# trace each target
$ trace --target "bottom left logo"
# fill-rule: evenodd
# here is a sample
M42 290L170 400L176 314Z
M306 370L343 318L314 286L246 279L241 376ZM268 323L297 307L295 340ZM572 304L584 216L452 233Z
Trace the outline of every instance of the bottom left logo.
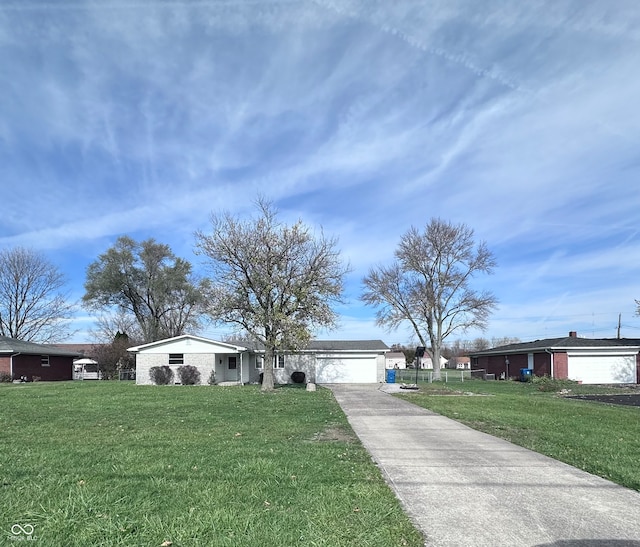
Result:
M14 536L10 539L23 540L33 540L36 538L34 536L35 528L32 524L23 524L25 525L18 524L14 524L11 528L11 532Z

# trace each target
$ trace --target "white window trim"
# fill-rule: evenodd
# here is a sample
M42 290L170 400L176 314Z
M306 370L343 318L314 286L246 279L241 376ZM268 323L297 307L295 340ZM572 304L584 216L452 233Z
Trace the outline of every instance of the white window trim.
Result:
M285 367L285 355L283 354L276 354L274 357L274 369L284 369Z
M41 366L45 367L49 367L50 365L50 359L49 355L41 355Z

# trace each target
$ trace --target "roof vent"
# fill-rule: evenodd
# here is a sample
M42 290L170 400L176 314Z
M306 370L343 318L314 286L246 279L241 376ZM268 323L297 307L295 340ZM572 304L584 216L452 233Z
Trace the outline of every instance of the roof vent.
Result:
M577 332L575 331L570 331L569 333L569 337L573 338L577 338Z

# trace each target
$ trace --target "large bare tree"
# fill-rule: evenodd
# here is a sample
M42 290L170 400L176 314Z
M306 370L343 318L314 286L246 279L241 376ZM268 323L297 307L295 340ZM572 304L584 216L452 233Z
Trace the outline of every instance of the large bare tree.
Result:
M59 342L69 337L69 327L74 305L68 302L69 295L64 289L66 282L64 275L42 254L33 250L19 247L0 252L0 335L31 342L48 343Z
M191 264L187 261L175 256L168 245L158 243L152 238L139 243L126 236L121 236L116 243L88 267L83 302L91 310L110 313L122 310L136 319L144 343L183 334L188 331L199 331L206 307L208 284L205 280L198 280L193 276Z
M491 311L496 307L497 299L491 292L474 289L471 282L473 277L479 274L491 274L495 265L495 259L484 242L475 245L472 230L463 224L456 225L439 219L432 219L422 232L412 226L402 237L395 253L396 260L389 266L373 267L363 281L365 289L362 298L365 303L377 308L376 320L379 325L393 330L403 324L408 323L423 347L430 347L434 365L434 378L440 379L440 357L444 340L455 331L464 331L473 327L484 329Z
M301 220L290 226L280 223L276 209L270 201L260 198L257 203L258 215L248 220L241 220L227 213L211 215L211 233L196 232L197 250L208 258L213 275L214 288L211 313L214 320L240 328L265 347L265 357L262 389L268 391L274 388L273 364L276 352L303 348L310 339L312 330L319 327L336 327L337 316L330 305L340 302L343 286L343 277L349 269L341 262L336 239L314 234Z

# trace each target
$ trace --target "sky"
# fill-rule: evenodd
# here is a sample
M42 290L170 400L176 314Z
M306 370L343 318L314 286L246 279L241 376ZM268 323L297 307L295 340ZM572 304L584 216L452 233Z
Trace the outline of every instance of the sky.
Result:
M375 310L361 304L362 279L372 267L390 263L402 235L412 226L423 228L432 217L468 225L496 256L495 274L476 278L475 287L493 292L500 302L485 331L456 332L448 341L516 337L523 341L567 335L570 330L587 337L616 337L619 315L622 337L640 337L640 317L635 316L640 266L640 7L636 0L423 1L409 0L194 0L189 2L153 0L3 0L0 4L0 249L27 247L41 252L66 275L72 300L82 299L87 266L124 234L140 241L153 237L203 272L203 258L194 254L194 231L209 229L211 213L226 211L243 218L253 214L258 195L270 198L287 224L299 220L337 239L342 256L350 265L338 330L315 333L322 339L381 339L388 343L416 344L408 328L389 332L375 325ZM78 304L74 319L73 342L90 342L95 319ZM218 339L226 333L223 327L211 327L203 334Z

